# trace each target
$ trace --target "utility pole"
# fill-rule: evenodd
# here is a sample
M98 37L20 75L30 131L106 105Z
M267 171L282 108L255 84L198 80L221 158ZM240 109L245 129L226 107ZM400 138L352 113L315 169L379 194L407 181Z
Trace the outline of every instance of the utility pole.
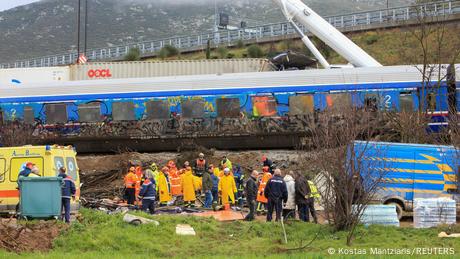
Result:
M81 19L80 21L81 11L81 0L78 0L77 20L77 62L80 55L80 27Z
M86 57L87 45L87 36L88 20L88 0L85 0L85 16L84 37L84 48L83 52Z
M217 4L217 0L214 0L215 14L215 21L214 28L214 32L217 32L218 30L218 11Z

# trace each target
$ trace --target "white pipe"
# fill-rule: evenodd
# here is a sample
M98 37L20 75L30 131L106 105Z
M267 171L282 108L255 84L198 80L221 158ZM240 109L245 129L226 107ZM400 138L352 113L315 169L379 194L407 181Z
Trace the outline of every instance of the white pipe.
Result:
M383 66L363 50L344 35L301 1L299 0L274 0L281 8L284 14L289 21L295 20L303 25L314 35L315 35L339 54L356 67L378 67Z

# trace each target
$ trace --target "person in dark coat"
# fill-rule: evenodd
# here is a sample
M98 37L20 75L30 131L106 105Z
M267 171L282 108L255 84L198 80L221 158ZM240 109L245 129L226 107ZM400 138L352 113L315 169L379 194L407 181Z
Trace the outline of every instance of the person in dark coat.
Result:
M299 174L295 182L295 201L298 208L300 221L301 220L305 222L309 222L309 212L311 213L315 223L317 223L317 219L316 212L314 206L314 198L312 195L310 186L306 177L301 174Z
M154 179L154 177L151 171L146 171L144 174L144 180L141 187L138 197L139 200L142 200L142 210L146 212L149 211L150 214L154 214L155 210L156 191L156 183Z
M262 156L262 167L267 167L269 168L269 172L273 174L274 169L274 165L272 161L273 160L268 159L266 156Z
M210 172L206 171L204 171L202 175L202 188L204 195L205 193L205 198L204 207L207 208L211 208L213 200L212 190L213 186L213 181L211 177Z
M268 201L267 205L268 209L267 220L269 223L272 219L274 209L276 213L276 221L281 220L282 208L282 202L286 203L288 198L287 186L282 177L281 169L276 169L274 172L274 177L269 180L265 189L264 194Z
M76 188L75 184L72 178L66 174L66 170L63 166L59 169L59 173L58 177L62 178L63 183L61 187L62 199L62 208L64 211L64 219L66 223L70 223L70 213L71 207L70 203L71 199L75 200Z
M249 178L246 182L245 189L245 193L246 199L250 212L246 215L245 219L246 221L250 221L254 220L254 215L256 207L256 201L258 189L257 180L258 175L259 175L258 171L254 170L253 170L250 177Z

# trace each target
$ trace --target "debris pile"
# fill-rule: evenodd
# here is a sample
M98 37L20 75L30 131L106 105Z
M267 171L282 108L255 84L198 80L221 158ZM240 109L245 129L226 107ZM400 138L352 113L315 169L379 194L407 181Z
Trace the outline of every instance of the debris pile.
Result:
M43 252L49 251L52 247L53 240L63 231L68 227L62 224L57 224L53 221L47 221L49 222L41 221L37 224L21 225L14 219L0 219L0 248L10 252L18 253L25 252L34 252L38 251Z

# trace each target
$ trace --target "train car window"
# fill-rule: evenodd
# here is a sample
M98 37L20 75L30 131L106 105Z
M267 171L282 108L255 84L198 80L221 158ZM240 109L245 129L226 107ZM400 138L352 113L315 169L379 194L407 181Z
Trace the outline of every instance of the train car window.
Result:
M370 93L365 95L364 103L364 107L368 110L377 111L379 106L379 95L375 93Z
M327 107L328 109L339 110L337 111L349 109L352 107L352 102L351 95L348 93L336 93L332 94L328 94L326 97L326 101Z
M436 94L434 93L431 93L427 94L427 110L430 111L435 111L436 109Z
M400 109L401 112L413 112L414 110L414 108L413 97L411 93L400 93L399 97Z
M4 182L5 178L6 170L6 160L4 159L0 159L0 182Z
M182 117L185 118L202 118L204 117L205 109L205 104L204 100L183 100L181 103Z
M135 120L135 106L133 102L114 102L112 105L112 116L114 121L124 121Z
M239 117L240 115L240 102L239 98L218 98L220 99L216 99L216 101L217 113L218 117L225 117L232 118Z
M101 110L101 104L99 103L90 103L88 104L82 104L78 105L78 109L79 121L84 122L97 122L102 121Z
M68 121L67 106L66 104L46 104L46 122L49 124L61 123L65 123Z
M34 112L33 107L27 106L26 105L23 109L23 114L24 122L28 124L33 124L35 120Z
M146 112L147 118L148 120L161 119L168 119L170 116L170 109L168 101L158 100L154 100L156 101L150 101L146 103Z
M253 115L256 117L267 117L276 116L277 114L277 106L275 97L271 96L253 96L252 99L253 111Z
M43 165L44 167L43 157L19 157L17 158L12 158L10 161L10 172L9 176L10 178L10 182L15 182L18 180L18 176L21 171L25 168L25 166L28 162L32 162L33 163L38 167L40 175L44 175L44 171Z
M314 111L314 96L312 95L299 95L295 96L290 96L289 99L289 114L292 115L301 115L312 114Z

